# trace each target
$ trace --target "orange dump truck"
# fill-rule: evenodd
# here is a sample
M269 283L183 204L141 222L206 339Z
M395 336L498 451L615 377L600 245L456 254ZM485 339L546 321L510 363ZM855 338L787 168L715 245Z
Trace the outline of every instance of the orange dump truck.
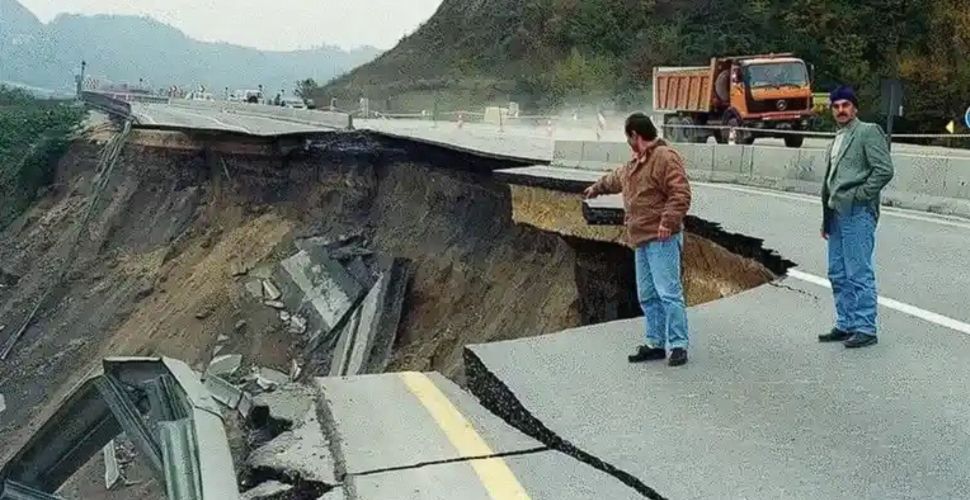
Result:
M814 115L810 65L790 54L712 58L710 66L696 67L658 67L653 70L653 108L655 113L664 113L664 136L675 142L706 142L711 135L720 143L728 142L730 129L675 127L670 125L718 125L756 129L735 131L734 140L740 144L752 144L757 137L782 137L788 147L801 147L804 136L779 131L806 129Z

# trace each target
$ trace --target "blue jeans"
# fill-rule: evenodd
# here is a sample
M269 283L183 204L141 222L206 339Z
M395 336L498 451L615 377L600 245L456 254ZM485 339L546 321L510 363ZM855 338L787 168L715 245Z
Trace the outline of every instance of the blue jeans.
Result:
M635 250L635 263L638 297L645 316L646 329L645 336L647 345L654 348L688 348L688 328L681 277L681 254L684 238L681 232L666 240L655 240L642 245Z
M877 294L874 269L875 232L877 223L876 215L870 207L863 205L853 205L847 213L834 213L829 228L828 251L828 273L834 294L836 314L836 328L848 332L876 335L877 305Z

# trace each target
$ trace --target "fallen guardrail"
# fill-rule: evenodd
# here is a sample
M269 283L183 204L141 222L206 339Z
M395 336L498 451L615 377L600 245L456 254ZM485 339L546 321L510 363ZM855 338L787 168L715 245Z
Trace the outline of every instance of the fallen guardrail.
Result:
M239 498L232 459L220 409L190 367L181 361L167 358L106 358L100 371L87 379L70 395L18 453L0 471L0 500L55 499L54 493L78 470L122 432L133 442L170 500L231 500Z

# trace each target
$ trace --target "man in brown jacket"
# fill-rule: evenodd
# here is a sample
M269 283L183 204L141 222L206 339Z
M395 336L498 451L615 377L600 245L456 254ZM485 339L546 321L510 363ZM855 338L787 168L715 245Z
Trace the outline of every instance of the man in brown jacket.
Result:
M631 161L604 177L584 191L585 198L593 198L604 194L623 193L627 242L635 251L635 263L638 297L645 315L646 329L646 342L627 358L633 362L666 359L666 347L670 348L669 366L679 366L687 363L688 329L681 277L681 254L683 246L683 220L690 206L691 191L681 156L664 141L657 138L657 131L650 118L640 112L627 118L625 131L634 155Z

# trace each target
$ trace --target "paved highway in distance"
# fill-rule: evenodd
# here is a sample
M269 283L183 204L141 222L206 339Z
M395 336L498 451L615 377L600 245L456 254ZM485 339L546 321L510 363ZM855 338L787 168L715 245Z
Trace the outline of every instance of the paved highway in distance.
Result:
M268 136L325 131L334 129L283 120L224 112L204 108L190 109L162 104L154 104L132 103L132 114L141 125L152 127L212 130L216 130L240 133L257 136Z

